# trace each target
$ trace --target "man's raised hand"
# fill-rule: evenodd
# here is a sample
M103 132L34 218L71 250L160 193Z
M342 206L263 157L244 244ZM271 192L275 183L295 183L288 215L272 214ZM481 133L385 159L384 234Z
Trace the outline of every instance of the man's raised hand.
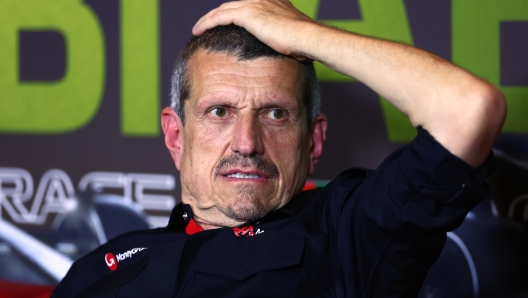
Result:
M198 20L192 30L193 35L201 35L206 31L217 26L233 24L244 28L266 44L278 52L302 60L307 58L306 56L298 46L301 42L302 35L298 34L300 30L311 24L317 24L293 6L289 0L242 0L240 1L226 2L219 7L211 11Z

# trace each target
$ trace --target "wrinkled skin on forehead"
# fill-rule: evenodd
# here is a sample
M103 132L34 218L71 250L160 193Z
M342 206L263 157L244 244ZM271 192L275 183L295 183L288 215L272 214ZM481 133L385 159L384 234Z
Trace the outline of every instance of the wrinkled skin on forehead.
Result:
M301 99L301 83L302 69L300 63L290 58L278 59L262 58L246 61L238 61L236 57L223 54L198 51L191 59L187 69L191 84L190 98L185 101L185 126L169 107L163 111L162 123L166 136L166 143L180 172L183 202L192 206L196 221L205 228L239 225L250 220L257 219L272 211L282 207L301 191L306 178L313 170L315 164L322 151L322 145L326 129L326 118L321 114L308 128L306 112Z

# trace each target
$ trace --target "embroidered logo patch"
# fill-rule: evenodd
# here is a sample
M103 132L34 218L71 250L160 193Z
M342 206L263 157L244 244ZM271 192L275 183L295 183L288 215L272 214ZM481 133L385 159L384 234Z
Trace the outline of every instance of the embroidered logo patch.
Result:
M120 262L128 258L132 258L134 254L135 254L148 248L146 247L142 247L140 248L134 248L125 252L117 254L117 256L111 253L107 253L105 256L105 261L110 270L115 271L117 268L118 262Z
M110 270L115 271L117 268L117 260L113 254L111 253L107 253L105 256L105 260L106 264L109 268Z
M252 236L260 234L264 232L264 230L258 229L255 233L253 226L247 226L245 227L237 228L233 228L234 234L238 237L252 237Z
M117 255L117 260L120 262L126 259L127 258L132 258L132 256L138 252L142 251L143 250L148 249L144 247L141 248L134 248L125 252L118 254Z

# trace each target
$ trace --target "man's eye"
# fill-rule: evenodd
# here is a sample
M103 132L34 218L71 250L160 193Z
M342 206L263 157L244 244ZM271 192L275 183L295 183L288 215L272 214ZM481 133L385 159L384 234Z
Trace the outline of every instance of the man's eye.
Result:
M227 116L228 113L226 108L220 107L216 107L212 109L211 109L209 113L211 116L221 118Z
M269 111L268 116L269 118L277 120L282 119L286 116L286 114L284 110L280 109L273 109Z

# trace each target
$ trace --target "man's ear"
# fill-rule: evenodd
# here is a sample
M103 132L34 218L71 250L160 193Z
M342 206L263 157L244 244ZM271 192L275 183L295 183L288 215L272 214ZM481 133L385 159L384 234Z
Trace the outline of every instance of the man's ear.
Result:
M180 163L182 154L183 144L183 125L179 117L171 107L167 107L162 110L161 117L161 124L163 131L165 135L165 143L175 163L176 168L180 171Z
M311 135L310 157L309 176L313 173L316 164L323 151L323 144L326 137L326 132L328 125L327 117L323 114L319 114L316 118L311 125L310 129Z

